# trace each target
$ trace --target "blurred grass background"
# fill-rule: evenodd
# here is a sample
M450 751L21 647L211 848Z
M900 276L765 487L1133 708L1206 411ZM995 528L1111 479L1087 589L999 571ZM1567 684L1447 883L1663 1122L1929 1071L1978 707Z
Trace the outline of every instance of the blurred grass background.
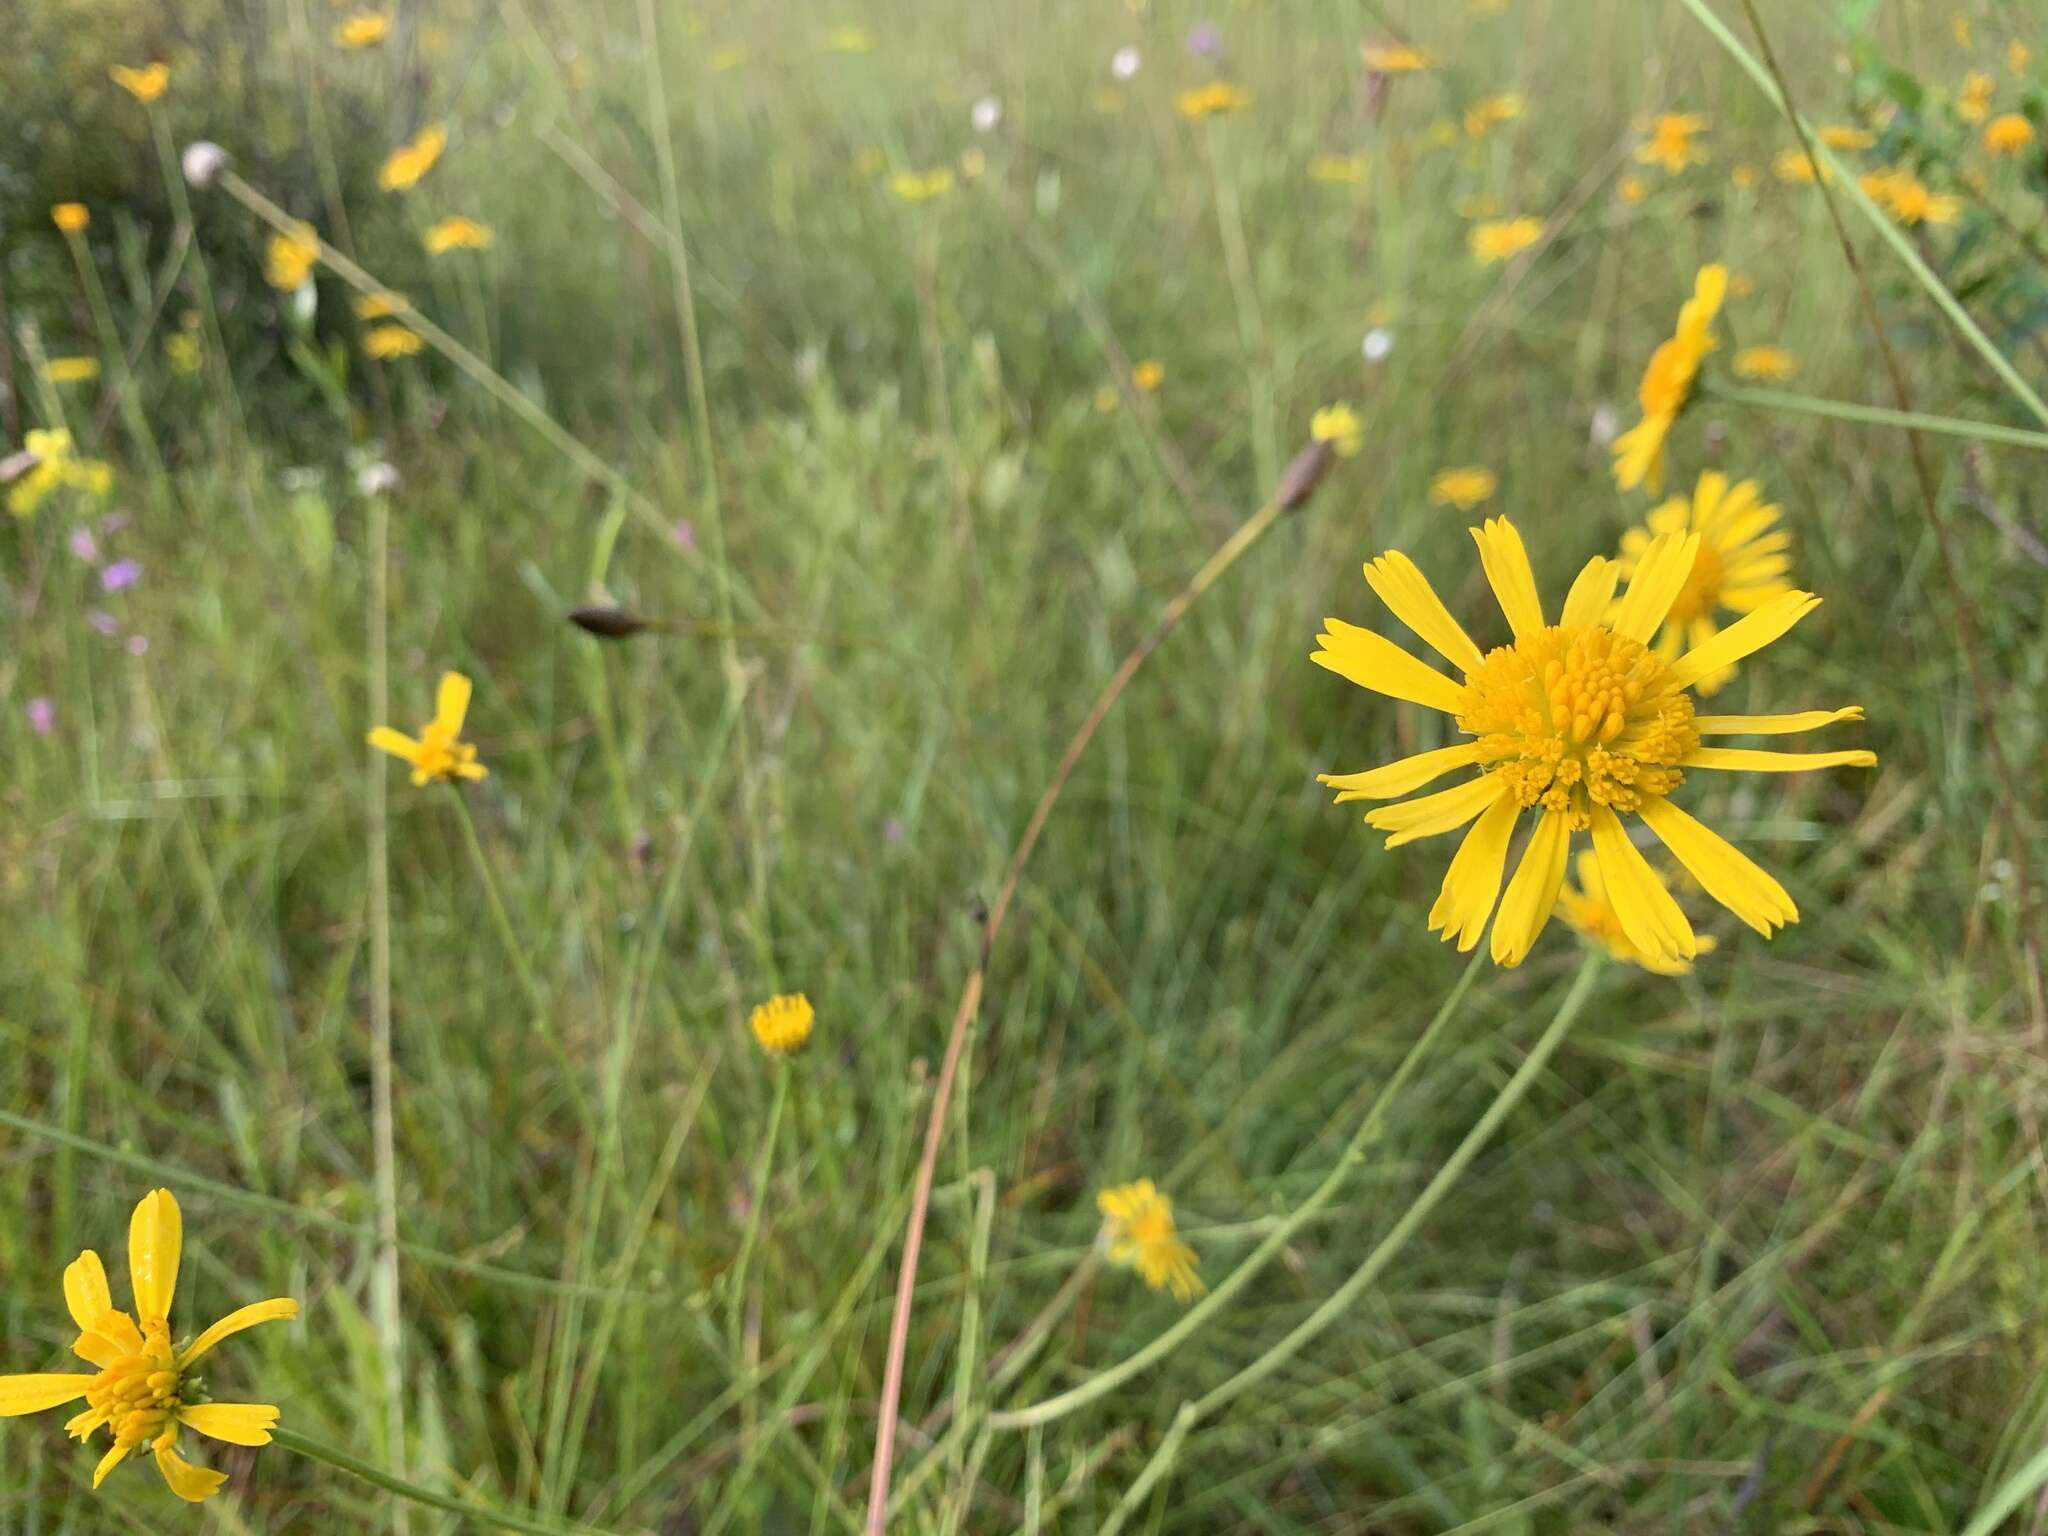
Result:
M187 1204L186 1323L265 1294L299 1295L305 1320L242 1339L215 1390L277 1401L290 1428L466 1497L624 1531L858 1530L899 1237L938 1053L984 902L1058 753L1119 656L1266 488L1325 400L1357 402L1369 443L1202 602L1113 714L1052 822L995 963L921 1264L904 1418L937 1433L964 1340L985 1360L1045 1308L1094 1240L1096 1188L1146 1174L1171 1190L1212 1283L1317 1180L1460 968L1422 926L1448 851L1386 852L1311 780L1402 750L1416 722L1305 664L1320 616L1372 617L1358 562L1404 547L1472 623L1498 633L1463 528L1489 510L1518 519L1550 594L1648 505L1614 492L1595 416L1619 409L1703 260L1741 273L1723 344L1790 347L1802 392L1889 405L1877 350L1817 192L1770 174L1791 132L1675 4L1181 4L653 8L668 122L655 124L633 6L402 4L381 48L340 50L327 0L153 6L32 0L0 71L0 257L9 345L8 445L57 413L119 476L106 507L59 500L0 530L0 922L0 1331L7 1370L62 1369L61 1265L84 1244L118 1262L126 1210L157 1179ZM1703 789L1715 821L1783 877L1804 917L1769 946L1720 917L1722 949L1680 982L1615 970L1542 1086L1358 1314L1195 1438L1144 1514L1152 1531L1950 1530L2044 1441L2042 1065L2000 796L2037 832L2044 758L2040 459L2021 449L1929 440L2011 775L1990 768L1957 643L1957 612L1897 432L1707 402L1679 428L1674 464L1757 476L1797 534L1797 579L1829 604L1722 697L1731 711L1862 702L1882 770ZM905 1432L901 1530L1098 1529L1186 1399L1255 1358L1348 1274L1510 1073L1578 956L1560 928L1519 972L1487 972L1369 1168L1220 1324L1098 1406L968 1464ZM2004 59L2039 23L2010 4L1930 5L1847 3L1770 19L1814 117L1877 122L1930 179L1988 175L1962 226L1915 239L2038 388L2040 165L1992 166L1940 123L1971 68L2039 118L2038 73ZM541 1026L498 939L449 794L389 780L403 1364L395 1383L375 1326L364 753L369 565L361 466L391 462L391 724L423 720L444 666L478 680L470 728L493 775L466 798L550 1020ZM288 1455L209 1449L235 1481L200 1517L138 1473L87 1492L91 1459L39 1419L0 1425L0 1525L19 1530L291 1530L393 1518L374 1493ZM263 284L264 226L218 188L194 191L188 239L158 150L200 139L501 370L647 499L593 481L437 357L368 363L344 285L323 271L310 313ZM1866 228L1854 232L1923 409L2029 426ZM1042 1398L1159 1333L1173 1303L1102 1270L1003 1400ZM774 1084L743 1023L760 997L801 987L820 1011L768 1182L752 1180ZM79 198L118 340L98 384L39 390L34 359L106 347L49 204ZM656 144L674 144L716 462L696 450ZM560 622L595 593L714 630L726 587L739 632L605 646ZM1632 161L1645 113L1707 112L1709 162L1674 177ZM1470 213L1548 218L1532 260L1482 268L1466 252ZM449 124L449 152L415 192L377 190L381 159L426 122ZM1366 101L1357 44L1400 34L1438 64ZM1498 496L1469 516L1428 505L1429 477L1461 463L1496 471ZM1219 75L1254 92L1246 113L1190 126L1176 92ZM493 249L429 261L418 232L452 212L492 225ZM161 140L106 67L168 60ZM163 347L211 292L201 370L179 373ZM888 172L948 166L958 184L929 203L892 198ZM1510 90L1524 114L1471 139L1463 109ZM1362 184L1312 180L1319 154L1363 155ZM758 1202L759 1241L737 1298L732 1259Z

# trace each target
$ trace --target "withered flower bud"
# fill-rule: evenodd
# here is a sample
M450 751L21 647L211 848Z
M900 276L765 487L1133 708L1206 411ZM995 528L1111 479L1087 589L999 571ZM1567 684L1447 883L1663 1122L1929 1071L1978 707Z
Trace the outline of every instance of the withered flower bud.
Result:
M607 606L584 606L570 610L568 619L579 628L596 637L615 640L628 638L652 627L649 623L627 609Z
M1330 442L1315 439L1302 448L1287 465L1280 478L1275 494L1282 510L1292 510L1307 502L1327 474L1336 456Z

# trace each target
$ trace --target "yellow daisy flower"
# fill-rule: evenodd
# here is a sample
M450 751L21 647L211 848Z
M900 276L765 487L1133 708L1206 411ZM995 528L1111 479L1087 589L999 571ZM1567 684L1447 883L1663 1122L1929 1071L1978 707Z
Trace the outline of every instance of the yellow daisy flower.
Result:
M1659 166L1669 174L1676 174L1692 164L1706 162L1706 152L1694 141L1707 129L1709 120L1703 113L1662 113L1653 119L1649 138L1635 149L1634 157L1638 163Z
M1819 139L1827 147L1838 150L1863 150L1872 147L1875 142L1875 136L1870 130L1860 127L1844 125L1828 125L1820 128Z
M1984 129L1982 141L1985 150L1994 155L2018 155L2025 151L2035 140L2035 130L2028 118L2018 113L2005 113L1991 120Z
M1230 82L1219 80L1183 91L1176 98L1176 107L1181 116L1192 121L1204 120L1212 116L1234 113L1248 108L1253 103L1250 93Z
M1630 940L1607 890L1597 854L1584 848L1575 855L1574 868L1578 888L1566 883L1560 889L1555 914L1588 941L1604 949L1613 958L1661 975L1681 975L1692 970L1689 959L1646 954ZM1695 954L1706 954L1717 946L1712 935L1696 935Z
M65 202L53 206L51 210L52 221L61 233L70 234L82 232L90 225L90 212L85 204L77 202Z
M363 343L366 354L375 360L388 360L414 356L423 350L425 343L418 334L402 324L389 323L375 326L365 333Z
M378 186L385 191L401 191L413 188L437 162L447 144L447 131L444 125L431 125L422 129L414 139L398 148L383 163L378 172Z
M1311 441L1318 443L1327 443L1339 457L1355 457L1362 450L1364 430L1362 419L1348 404L1337 403L1316 410L1311 419Z
M1394 42L1369 42L1361 46L1361 55L1364 66L1368 71L1385 75L1405 74L1425 71L1433 67L1433 58L1426 52L1405 44Z
M1493 472L1483 467L1470 466L1442 470L1433 477L1429 489L1429 499L1433 505L1453 507L1461 511L1466 511L1490 498L1497 490L1497 479Z
M1832 183L1832 172L1820 166L1802 150L1788 149L1780 152L1772 159L1773 171L1778 180L1787 184L1811 184L1817 181Z
M1665 533L1644 551L1626 595L1614 606L1618 563L1596 556L1576 577L1556 624L1548 623L1521 536L1504 517L1471 530L1487 577L1512 630L1512 641L1482 654L1408 556L1391 550L1366 566L1366 580L1394 613L1464 674L1461 683L1373 631L1328 618L1312 661L1372 691L1445 712L1468 739L1360 773L1320 776L1341 801L1395 799L1457 769L1478 770L1453 788L1373 810L1365 818L1395 846L1473 824L1450 866L1428 925L1470 951L1492 917L1491 957L1503 967L1521 963L1555 910L1573 832L1587 831L1624 933L1646 955L1664 961L1693 958L1698 948L1692 927L1621 821L1629 813L1643 820L1710 895L1764 935L1799 916L1791 898L1771 875L1669 799L1691 768L1789 772L1876 763L1870 751L1795 754L1702 747L1703 735L1799 732L1861 715L1855 710L1758 717L1698 717L1690 691L1702 677L1721 672L1785 634L1820 601L1806 592L1786 591L1679 658L1668 662L1649 646L1694 570L1702 538L1696 533ZM1526 808L1541 812L1523 859L1502 895L1502 878L1515 826Z
M99 377L102 366L97 358L89 356L62 356L49 359L47 365L47 375L51 382L57 384L70 384L90 381Z
M1727 475L1710 470L1700 475L1692 497L1675 496L1647 514L1646 527L1626 530L1617 562L1620 576L1631 579L1657 538L1669 535L1698 534L1699 546L1694 565L1672 600L1652 650L1665 661L1675 661L1684 649L1702 647L1720 631L1719 612L1738 619L1794 590L1789 580L1791 534L1780 526L1781 508L1763 501L1757 482L1748 479L1730 487ZM1703 697L1719 691L1734 674L1731 668L1700 676L1693 689Z
M1749 189L1755 187L1760 180L1760 174L1754 165L1746 163L1738 163L1730 169L1730 182L1739 189Z
M391 22L389 16L381 12L363 11L350 16L337 26L333 37L339 46L358 50L372 47L384 41L390 32Z
M179 1272L182 1243L182 1212L169 1190L160 1188L145 1196L134 1209L129 1232L130 1279L136 1315L114 1308L104 1267L98 1253L86 1249L64 1270L63 1289L68 1309L80 1332L72 1350L99 1370L92 1374L0 1375L0 1418L34 1413L85 1399L87 1407L65 1424L68 1433L82 1442L104 1425L115 1441L93 1472L94 1488L135 1449L148 1444L165 1482L180 1499L200 1503L224 1485L227 1475L185 1461L174 1448L181 1427L237 1446L268 1445L280 1411L273 1405L200 1401L193 1367L230 1335L265 1322L296 1318L298 1302L282 1297L238 1308L178 1349L173 1346L168 1320Z
M1169 1289L1177 1301L1185 1305L1207 1290L1196 1272L1196 1255L1178 1236L1170 1198L1157 1190L1149 1178L1100 1191L1097 1197L1110 1262L1134 1268L1149 1289Z
M267 245L265 271L267 281L281 292L296 292L309 278L319 259L320 247L317 233L311 225L301 221L294 221L289 232L272 234Z
M1483 266L1505 262L1537 242L1545 231L1543 221L1532 216L1504 220L1491 220L1477 224L1469 233L1468 242L1472 254Z
M1146 359L1135 365L1132 371L1132 384L1139 391L1148 393L1156 391L1162 384L1165 376L1164 364L1155 359Z
M1733 372L1740 378L1778 382L1787 381L1795 376L1798 370L1797 356L1788 349L1772 345L1758 345L1741 349L1734 354L1732 361Z
M1483 138L1495 125L1520 118L1525 103L1519 93L1505 93L1480 99L1467 109L1464 115L1464 128L1468 138Z
M389 727L379 725L365 737L370 746L411 764L412 782L415 786L458 780L482 780L488 771L477 759L477 747L460 739L473 689L470 678L453 671L443 673L437 692L435 718L423 726L418 740Z
M117 65L110 68L109 79L144 104L154 103L166 93L170 76L169 65L157 60L139 69Z
M1617 187L1618 194L1622 201L1631 205L1639 204L1645 200L1649 191L1648 186L1641 177L1630 175L1622 178Z
M942 167L923 172L903 171L892 175L889 184L892 194L902 201L913 204L926 202L947 195L954 187L954 176L949 168Z
M1902 167L1868 174L1858 179L1863 190L1901 224L1909 227L1921 224L1944 225L1954 223L1961 214L1961 200L1952 194L1935 194L1911 171Z
M18 517L29 517L52 492L67 488L95 498L104 498L112 488L113 473L110 465L102 461L76 456L71 435L67 430L32 429L25 434L24 449L36 462L9 487L6 506L9 513Z
M1957 104L1957 113L1964 121L1975 123L1984 121L1990 114L1990 108L1996 92L1996 81L1992 75L1983 71L1973 71L1967 76Z
M757 1006L750 1016L749 1027L761 1048L772 1055L789 1055L804 1045L813 1031L814 1008L804 993L776 996Z
M440 255L456 249L487 249L494 243L495 235L490 227L468 217L457 215L442 219L428 229L423 238L424 249L431 255Z
M370 321L391 318L410 305L405 294L384 290L356 297L353 306L354 314L359 320Z
M2005 55L2007 65L2010 72L2016 75L2024 74L2032 57L2031 51L2025 43L2017 38L2012 38L2007 45Z
M1727 270L1718 264L1700 268L1692 297L1682 306L1674 335L1658 346L1648 364L1637 391L1643 416L1637 426L1615 438L1613 470L1618 487L1626 491L1646 483L1653 492L1661 489L1666 439L1675 420L1688 401L1700 363L1715 344L1711 328L1727 291Z

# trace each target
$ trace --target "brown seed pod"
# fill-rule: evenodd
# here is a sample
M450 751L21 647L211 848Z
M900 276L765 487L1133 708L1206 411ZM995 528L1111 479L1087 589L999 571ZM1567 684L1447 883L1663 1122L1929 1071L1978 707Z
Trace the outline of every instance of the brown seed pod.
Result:
M1275 494L1282 510L1294 510L1309 499L1328 472L1334 460L1334 451L1328 442L1316 440L1303 447L1288 464L1281 475Z
M575 626L596 637L615 640L628 638L654 626L627 609L607 606L583 606L570 610L567 616Z

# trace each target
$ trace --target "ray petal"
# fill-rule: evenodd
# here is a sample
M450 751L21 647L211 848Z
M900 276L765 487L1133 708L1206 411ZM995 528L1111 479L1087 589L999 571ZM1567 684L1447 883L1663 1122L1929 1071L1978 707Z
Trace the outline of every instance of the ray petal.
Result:
M1777 735L1803 732L1836 723L1861 721L1865 717L1862 706L1850 706L1840 709L1764 715L1697 715L1692 723L1700 735Z
M1455 666L1469 674L1479 666L1482 656L1478 647L1449 612L1420 568L1406 554L1392 549L1366 565L1364 575L1370 587L1399 619Z
M1768 939L1776 927L1799 920L1797 906L1779 882L1719 834L1664 798L1647 798L1638 813L1711 896Z
M460 734L471 699L473 686L470 679L460 673L449 671L442 675L437 689L436 722L455 736Z
M1512 831L1522 809L1513 795L1504 793L1474 822L1450 864L1438 898L1429 916L1430 930L1440 932L1446 942L1455 941L1461 954L1474 949L1498 898Z
M87 1249L64 1270L63 1285L67 1308L80 1331L91 1331L96 1327L102 1314L112 1310L113 1304L103 1264L97 1252Z
M1366 689L1456 715L1465 709L1465 689L1376 632L1332 618L1324 621L1324 633L1317 638L1323 647L1309 659Z
M1367 771L1344 775L1318 775L1319 782L1341 792L1336 796L1337 804L1359 799L1389 799L1408 794L1446 773L1478 761L1479 750L1476 741L1415 754Z
M179 1358L180 1368L189 1367L232 1334L270 1321L295 1319L299 1311L298 1301L288 1298L277 1298L241 1307L215 1323L198 1336Z
M178 1414L180 1422L198 1432L227 1443L255 1447L271 1443L271 1432L279 1419L279 1409L273 1405L217 1402L183 1408Z
M1646 644L1663 622L1693 570L1700 544L1699 534L1662 534L1644 555L1610 626L1620 634Z
M1540 632L1544 627L1542 608L1532 568L1519 533L1505 517L1486 520L1483 527L1470 530L1481 553L1484 573L1517 639Z
M1873 767L1877 764L1876 753L1865 748L1822 753L1794 753L1752 749L1698 747L1682 761L1684 767L1758 772L1789 773L1812 771L1842 766Z
M155 1461L166 1483L174 1494L185 1501L195 1503L202 1502L216 1492L227 1481L225 1473L191 1464L180 1457L171 1445L159 1443L154 1450Z
M0 1376L0 1418L13 1417L39 1412L71 1402L83 1397L95 1378L87 1374L61 1374L25 1374Z
M1622 570L1616 561L1596 556L1588 562L1575 579L1568 593L1560 618L1561 625L1568 627L1587 626L1599 622L1611 603Z
M1569 843L1569 821L1565 812L1545 811L1503 898L1494 922L1491 943L1492 959L1503 967L1516 967L1526 957L1554 910L1565 873Z
M1697 945L1691 926L1661 878L1635 846L1618 816L1607 806L1594 807L1590 829L1603 880L1615 913L1631 943L1651 959L1660 962L1694 958Z
M1452 788L1395 805L1380 806L1367 814L1365 821L1376 829L1390 833L1386 845L1390 849L1421 838L1454 830L1478 816L1502 794L1502 786L1496 777L1484 774Z
M133 1297L138 1317L144 1322L169 1318L180 1266L182 1243L182 1214L173 1194L161 1187L146 1194L132 1213L129 1235L129 1259Z
M1717 634L1712 640L1691 650L1674 664L1672 679L1676 686L1689 687L1701 678L1723 670L1767 646L1786 633L1821 602L1818 596L1793 589L1767 602Z

